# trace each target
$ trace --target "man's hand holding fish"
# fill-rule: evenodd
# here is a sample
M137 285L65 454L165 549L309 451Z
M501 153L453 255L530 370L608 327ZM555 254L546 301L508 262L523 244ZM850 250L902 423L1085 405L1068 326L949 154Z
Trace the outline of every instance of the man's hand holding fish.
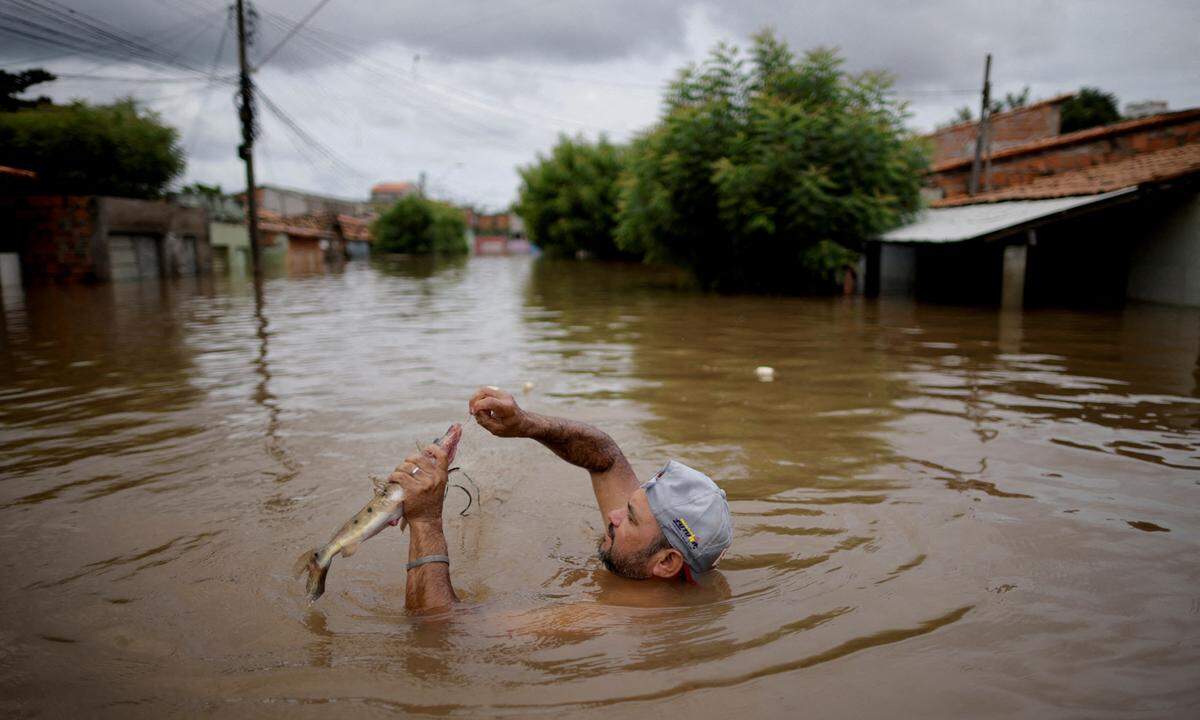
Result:
M447 450L435 443L425 447L421 453L409 456L389 477L387 481L399 484L404 491L404 517L410 529L409 556L406 589L406 606L411 610L421 610L446 606L458 600L450 581L448 551L443 529L442 511L448 477L450 457Z

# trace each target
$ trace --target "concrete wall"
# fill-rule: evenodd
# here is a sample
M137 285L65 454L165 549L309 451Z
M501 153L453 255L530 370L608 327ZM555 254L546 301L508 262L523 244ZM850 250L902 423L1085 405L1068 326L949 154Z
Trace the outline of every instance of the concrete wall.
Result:
M1145 222L1137 230L1139 237L1135 239L1131 253L1127 289L1127 296L1132 299L1168 304L1200 307L1200 191L1194 191L1180 197L1173 198L1154 212L1145 214Z
M915 289L916 271L916 249L910 246L885 243L880 246L878 294L883 295L912 295Z

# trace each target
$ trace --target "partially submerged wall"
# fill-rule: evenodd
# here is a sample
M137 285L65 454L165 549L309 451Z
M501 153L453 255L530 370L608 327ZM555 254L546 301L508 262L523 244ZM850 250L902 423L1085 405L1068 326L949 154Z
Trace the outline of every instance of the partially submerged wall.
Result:
M1156 212L1145 213L1140 219L1138 231L1142 239L1134 244L1131 252L1126 296L1133 299L1167 304L1200 307L1200 191L1156 203Z
M211 268L211 251L208 238L207 215L203 209L181 207L166 202L90 196L29 196L0 198L0 219L8 226L6 244L19 255L23 274L27 279L58 282L110 281L114 278L114 247L119 244L123 253L130 254L135 246L150 246L153 270L141 276L206 274Z

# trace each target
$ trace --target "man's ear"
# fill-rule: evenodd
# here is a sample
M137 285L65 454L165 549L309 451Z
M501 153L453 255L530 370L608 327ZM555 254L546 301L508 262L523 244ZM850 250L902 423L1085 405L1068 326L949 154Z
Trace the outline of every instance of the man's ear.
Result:
M654 563L652 569L652 574L656 577L667 579L676 577L682 569L683 565L683 559L681 553L672 547L661 551Z

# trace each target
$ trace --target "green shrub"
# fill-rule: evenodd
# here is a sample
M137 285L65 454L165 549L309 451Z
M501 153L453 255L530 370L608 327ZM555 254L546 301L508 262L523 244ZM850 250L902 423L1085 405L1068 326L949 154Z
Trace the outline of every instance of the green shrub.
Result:
M450 255L467 253L469 249L466 233L466 224L462 211L450 205L415 195L410 195L399 200L376 220L372 227L376 249L383 252L417 254L439 254Z

